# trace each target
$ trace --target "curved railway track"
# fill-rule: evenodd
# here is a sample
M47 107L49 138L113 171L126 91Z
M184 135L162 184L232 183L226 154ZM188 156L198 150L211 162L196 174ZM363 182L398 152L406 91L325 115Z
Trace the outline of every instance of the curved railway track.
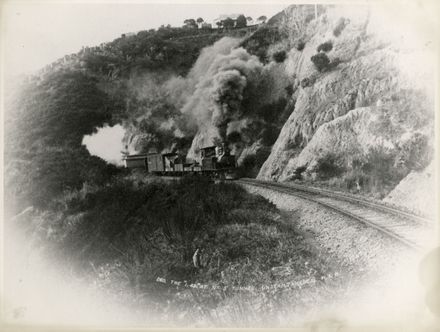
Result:
M282 193L296 196L314 202L373 228L412 249L421 250L427 245L426 240L431 238L434 227L428 227L434 223L426 218L419 216L382 204L345 194L323 189L310 188L302 185L277 183L252 179L241 179L236 182L243 184L273 190Z

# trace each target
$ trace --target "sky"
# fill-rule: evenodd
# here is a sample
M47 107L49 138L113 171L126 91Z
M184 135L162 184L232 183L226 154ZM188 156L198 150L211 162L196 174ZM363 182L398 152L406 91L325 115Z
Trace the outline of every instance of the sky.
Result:
M253 2L234 4L224 2L212 3L207 2L187 4L180 0L176 0L172 3L159 2L153 3L138 2L94 1L47 1L3 0L2 5L1 27L3 40L4 69L7 77L34 71L68 54L77 52L84 46L96 46L103 42L111 41L124 33L156 28L162 25L182 26L184 19L202 17L206 22L211 22L222 14L242 13L255 19L262 15L270 17L283 9L289 4L285 1L277 2Z

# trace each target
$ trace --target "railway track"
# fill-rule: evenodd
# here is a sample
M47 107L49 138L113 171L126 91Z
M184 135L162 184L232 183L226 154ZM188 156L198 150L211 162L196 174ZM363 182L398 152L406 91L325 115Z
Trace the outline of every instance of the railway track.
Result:
M323 189L310 188L302 185L277 183L257 180L253 179L241 179L236 182L247 185L273 190L282 193L296 196L316 203L375 229L391 238L412 249L418 250L422 250L428 245L427 240L432 239L433 226L432 228L433 221L423 217L419 216L388 206L352 196Z

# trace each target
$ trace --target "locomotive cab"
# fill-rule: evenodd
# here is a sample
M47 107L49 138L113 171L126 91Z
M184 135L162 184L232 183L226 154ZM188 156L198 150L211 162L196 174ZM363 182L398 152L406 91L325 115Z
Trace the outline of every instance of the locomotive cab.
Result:
M211 146L200 149L201 155L202 165L203 171L214 172L222 172L233 169L236 167L235 156L230 154L230 149L224 144L216 146Z

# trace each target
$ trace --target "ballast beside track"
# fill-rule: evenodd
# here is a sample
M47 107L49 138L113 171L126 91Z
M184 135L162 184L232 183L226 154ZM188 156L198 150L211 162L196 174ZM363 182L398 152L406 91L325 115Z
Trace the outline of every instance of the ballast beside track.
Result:
M428 226L434 223L426 218L408 213L388 206L352 196L323 189L310 188L302 185L292 184L287 184L250 179L241 179L236 182L243 184L268 189L287 194L296 196L313 202L344 215L375 229L412 249L421 250L427 245L426 241L432 237L433 228Z

